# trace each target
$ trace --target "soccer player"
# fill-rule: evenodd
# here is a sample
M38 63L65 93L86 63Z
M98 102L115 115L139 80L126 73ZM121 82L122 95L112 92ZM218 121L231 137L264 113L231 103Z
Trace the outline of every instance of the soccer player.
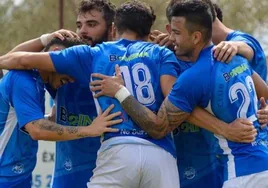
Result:
M180 179L181 187L196 187L196 183L201 186L221 187L223 183L223 173L218 173L222 168L221 162L215 152L215 148L207 139L206 134L206 130L200 128L193 124L185 122L174 131L174 139L177 152L178 162L178 167L180 174ZM230 42L223 42L225 45L220 44L214 48L217 49L215 56L223 57L226 51L231 51L232 55L224 58L223 60L230 60L236 53L247 57L254 70L261 75L264 75L265 69L260 68L265 64L263 60L263 56L259 54L264 54L258 42L252 37L239 32L240 36L235 35L236 37L232 38L228 38L228 40L235 40ZM185 57L179 56L179 61L181 72L190 68L194 64L183 61ZM171 9L173 4L181 1L177 0L172 0L167 8L167 16L169 21L171 21ZM209 5L212 12L213 21L216 19L216 15L213 9L212 3L208 0L204 0ZM222 31L218 31L214 26L215 21L213 24L213 34L218 32L222 33ZM234 141L240 142L239 139ZM206 184L210 181L210 185Z
M36 66L42 70L62 72L66 72L74 77L79 84L87 85L90 80L90 73L97 72L113 76L115 64L120 64L129 85L137 99L144 105L150 107L153 111L157 111L161 102L170 89L169 82L173 83L176 79L177 75L177 61L175 55L169 50L163 47L143 41L147 40L152 25L155 19L155 15L150 7L138 1L132 1L122 5L116 10L115 23L116 30L115 35L119 40L115 42L111 42L103 43L92 48L88 46L82 46L74 48L69 48L64 51L52 53L35 53L19 52L0 57L0 68L9 61L8 66L14 65L15 61L20 64L29 63L28 68ZM94 174L88 186L93 187L168 187L175 188L179 186L179 180L175 154L175 148L170 134L159 140L152 139L129 118L126 113L122 112L122 117L125 121L117 126L120 130L117 134L104 134L104 141L100 149ZM115 99L103 97L96 101L96 105L103 109L115 102L115 110L122 110L121 106ZM20 56L22 60L19 62L12 58ZM136 156L138 152L140 156L138 160ZM26 54L30 55L23 61Z
M213 113L219 118L227 122L230 122L237 118L244 117L252 121L258 130L256 141L248 144L243 144L229 141L220 136L212 134L206 131L202 131L203 140L209 143L214 154L216 161L211 160L212 166L209 168L217 167L217 163L222 163L223 169L215 170L214 173L219 173L225 182L224 187L230 187L234 186L239 187L264 187L267 183L267 162L268 158L267 137L267 126L263 130L260 124L257 120L257 100L255 88L260 96L268 97L267 92L267 87L258 75L254 73L246 60L240 56L235 56L229 65L223 64L216 61L212 58L213 45L211 45L212 19L208 11L208 6L201 1L185 1L185 2L174 5L172 12L172 19L171 26L172 30L171 39L178 45L177 50L178 54L188 57L193 63L192 67L182 73L176 82L171 92L159 109L157 116L142 105L137 102L126 88L112 82L104 76L104 80L98 82L101 95L115 96L120 101L123 108L132 118L139 125L152 136L160 137L171 131L181 123L185 121L196 105L206 108ZM190 185L192 186L221 187L221 182L208 181L204 182L206 174L201 172L197 173L194 168L188 168L185 174L189 180L194 179L199 183ZM256 84L253 83L251 76L255 78ZM199 178L203 178L203 182L198 181ZM202 142L197 146L202 147ZM180 164L180 157L177 162ZM204 164L209 164L206 160ZM194 87L190 83L194 83Z
M56 89L67 83L72 79L68 76L44 71L31 70L27 71L19 71L11 70L4 76L0 82L0 160L0 187L10 187L31 188L32 172L36 164L36 155L38 147L37 140L61 141L78 139L86 137L95 137L107 132L114 132L118 130L109 128L109 126L122 122L122 120L111 120L120 114L120 112L108 115L112 108L112 106L92 122L91 126L82 127L62 126L48 120L44 119L44 84L47 83ZM83 44L79 40L73 39L68 39L62 40L58 39L54 39L47 45L46 50L51 51L60 50L74 45Z
M41 51L44 47L52 38L57 37L61 38L66 35L70 37L78 37L77 34L87 42L87 44L93 46L104 41L111 40L111 30L115 12L115 6L108 0L84 0L79 3L76 25L77 27L76 34L70 31L64 30L60 30L50 34L41 35L41 37L24 43L15 48L12 52L17 51L29 51L36 52ZM52 181L52 187L85 187L92 174L96 164L97 152L100 147L100 137L94 138L85 138L77 140L58 142L56 143L55 164L54 173ZM55 92L49 92L56 97L56 122L63 125L70 126L85 126L90 124L97 115L96 109L92 95L88 87L88 84L84 85L75 82L73 83L69 83L60 88Z

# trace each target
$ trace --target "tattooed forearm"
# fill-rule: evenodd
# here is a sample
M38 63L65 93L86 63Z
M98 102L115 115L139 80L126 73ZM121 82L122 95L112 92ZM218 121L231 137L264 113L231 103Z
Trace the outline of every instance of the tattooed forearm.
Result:
M31 123L36 124L37 124L41 130L52 131L50 132L55 132L59 135L62 135L64 131L63 127L51 121L41 119L41 120L34 121Z
M62 140L70 140L92 136L82 131L83 127L64 126L60 125L48 120L43 119L39 119L41 120L32 121L32 125L33 124L35 128L39 128L40 132L38 139L45 140L53 140L57 141ZM27 131L30 132L32 131Z
M124 100L121 104L123 108L134 121L144 130L152 137L157 139L161 138L172 131L184 121L189 115L189 114L182 111L175 106L166 99L165 100L161 106L157 114L157 115L141 104L132 96L130 96Z

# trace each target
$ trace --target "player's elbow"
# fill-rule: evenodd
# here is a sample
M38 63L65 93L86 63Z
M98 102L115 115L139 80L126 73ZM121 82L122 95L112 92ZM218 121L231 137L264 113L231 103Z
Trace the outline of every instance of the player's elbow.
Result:
M25 125L26 132L27 131L33 140L42 140L42 132L38 126L33 125L33 123L31 122Z

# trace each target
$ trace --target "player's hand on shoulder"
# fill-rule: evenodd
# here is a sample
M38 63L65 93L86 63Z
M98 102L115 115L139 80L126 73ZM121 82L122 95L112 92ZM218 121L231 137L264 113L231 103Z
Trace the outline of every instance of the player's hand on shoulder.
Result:
M259 123L261 124L261 128L265 128L267 126L268 122L268 106L264 98L262 97L261 96L260 103L260 110L258 110L257 115Z
M118 90L120 90L123 85L124 87L124 81L121 73L120 68L117 64L115 67L116 76L108 76L101 74L97 73L91 74L92 78L97 78L98 80L91 81L90 84L90 90L97 93L93 96L96 98L101 96L105 96L114 97Z
M238 52L238 48L236 44L235 46L235 43L231 41L223 41L216 45L213 50L214 52L214 58L218 61L229 63L232 59Z
M63 29L59 29L61 30L58 30L52 33L42 35L40 38L43 45L45 46L50 43L52 39L57 38L61 39L59 40L63 40L67 37L68 38L79 38L79 36L74 32L69 30Z
M113 108L114 108L114 106L113 104L109 106L104 112L100 111L99 114L94 120L90 126L88 126L88 129L90 133L90 135L95 136L101 136L103 133L108 132L118 132L119 130L115 128L111 128L110 126L115 125L122 122L122 119L120 119L112 120L116 117L120 116L121 114L121 112L110 113Z
M174 46L172 40L171 42L169 34L161 32L162 31L156 30L154 30L150 33L149 38L153 43L158 44L161 46L165 46L172 50L174 50Z
M257 133L257 131L254 126L253 123L245 119L239 118L241 119L236 119L235 121L231 122L225 131L223 135L225 138L229 140L234 142L245 143L250 143L254 141L256 137Z

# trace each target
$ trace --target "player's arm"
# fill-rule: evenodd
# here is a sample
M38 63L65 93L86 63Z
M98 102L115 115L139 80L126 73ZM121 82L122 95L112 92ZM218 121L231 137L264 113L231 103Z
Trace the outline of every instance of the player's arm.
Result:
M74 37L78 38L79 36L75 33L71 31L62 29L51 33L42 35L41 37L30 40L20 44L11 50L9 53L21 51L30 52L39 52L43 50L43 49L52 39L57 37L58 38L62 40L64 40L64 36L72 38L73 37Z
M49 55L49 53L41 52L43 53L29 52L13 52L15 53L11 53L1 56L0 59L0 69L9 69L7 70L13 69L24 70L24 69L28 70L33 69L37 69L45 71L55 72L56 71L54 67L53 63Z
M262 97L264 97L265 100L268 100L268 86L266 84L259 75L255 72L254 73L253 71L252 78L254 82L254 84L258 98L259 100Z
M120 115L121 113L119 112L111 114L109 114L112 109L115 105L111 105L104 113L99 114L97 118L89 125L91 126L63 126L51 121L44 119L40 119L32 121L28 123L24 126L24 128L34 140L60 141L72 140L81 138L90 137L94 137L99 136L106 132L116 132L119 130L117 129L110 128L110 126L117 124L122 122L122 119L115 120L111 120L114 118Z

